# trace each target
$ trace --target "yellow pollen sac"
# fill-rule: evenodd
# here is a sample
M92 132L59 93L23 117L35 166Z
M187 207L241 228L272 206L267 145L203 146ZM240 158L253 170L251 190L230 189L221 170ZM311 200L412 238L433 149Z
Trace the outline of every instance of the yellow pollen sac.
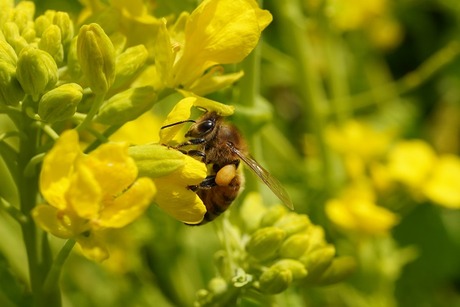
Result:
M223 167L217 172L215 180L216 184L220 186L228 186L233 179L236 175L236 166L233 164L228 164Z

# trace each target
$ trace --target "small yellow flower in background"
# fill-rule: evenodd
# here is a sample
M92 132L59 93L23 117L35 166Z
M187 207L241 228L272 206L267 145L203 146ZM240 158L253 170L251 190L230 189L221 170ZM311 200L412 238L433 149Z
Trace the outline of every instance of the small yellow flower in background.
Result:
M76 240L87 257L99 261L106 259L109 255L101 239L102 233L109 228L121 228L132 222L144 212L155 193L155 186L149 178L137 178L137 170L135 162L128 154L128 145L119 143L110 143L104 144L88 155L83 154L79 148L78 135L74 129L63 133L54 146L45 157L40 177L40 191L48 204L38 205L33 211L34 220L44 230L58 237L66 239L72 238Z
M351 177L356 177L363 174L367 163L383 154L387 148L390 140L390 133L378 131L365 123L353 120L350 120L340 127L332 126L328 127L326 131L326 139L329 145L337 152L343 155L344 162L348 173Z
M440 157L434 165L433 170L429 178L423 187L424 193L431 201L448 208L456 209L460 208L460 157L453 155L446 155Z
M437 158L433 148L426 142L419 140L412 140L410 141L402 141L396 144L389 153L388 160L388 167L391 177L395 180L407 185L412 188L420 188L421 186L427 179Z
M351 231L355 233L373 235L384 234L390 230L398 221L398 217L390 211L375 204L375 197L372 190L369 187L365 186L354 186L350 187L338 198L332 199L327 202L325 210L327 215L332 222L339 227L347 231Z

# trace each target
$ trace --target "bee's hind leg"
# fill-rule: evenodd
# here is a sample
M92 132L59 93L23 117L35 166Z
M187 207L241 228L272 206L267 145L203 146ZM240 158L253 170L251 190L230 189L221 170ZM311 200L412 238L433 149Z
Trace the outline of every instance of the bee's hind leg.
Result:
M215 181L215 175L209 175L198 185L189 185L188 188L189 189L194 192L200 189L209 189L217 185Z

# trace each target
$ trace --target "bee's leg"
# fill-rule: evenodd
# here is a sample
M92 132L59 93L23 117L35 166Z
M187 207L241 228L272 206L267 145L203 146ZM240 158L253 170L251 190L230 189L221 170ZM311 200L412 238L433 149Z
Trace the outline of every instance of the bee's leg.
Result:
M187 151L179 150L183 153L193 157L199 157L202 162L205 162L206 160L206 155L204 151L196 150L191 150Z
M209 175L198 185L189 185L188 188L189 189L195 192L200 189L209 189L217 185L215 181L215 175Z
M193 145L197 145L205 143L207 141L203 138L193 138L195 139L190 139L187 141L180 144L174 147L177 149L186 146Z

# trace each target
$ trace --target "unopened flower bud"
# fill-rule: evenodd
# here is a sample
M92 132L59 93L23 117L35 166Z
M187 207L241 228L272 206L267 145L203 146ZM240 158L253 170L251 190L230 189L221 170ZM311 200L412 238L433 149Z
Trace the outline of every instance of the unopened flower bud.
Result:
M45 15L39 15L41 16L37 17L34 23L35 31L36 29L36 35L39 37L41 37L44 32L47 28L53 24L51 20Z
M291 236L285 240L280 248L279 252L281 257L284 258L299 259L305 252L309 244L309 236L305 233L301 233L299 234L295 234Z
M354 258L350 257L340 257L335 259L332 263L324 272L320 277L317 282L318 284L323 285L327 285L337 283L343 280L352 274L356 270L357 264Z
M49 91L42 96L39 103L38 114L44 121L53 123L54 122L64 120L69 118L75 114L78 103L81 101L83 94L83 90L80 85L73 83L69 83L60 86L54 89Z
M61 42L61 32L58 26L54 25L51 25L44 31L38 45L39 48L47 52L52 56L56 63L62 63L64 56L64 51L63 46Z
M256 230L252 235L249 241L246 246L246 249L249 254L255 258L261 261L268 259L274 256L276 252L283 242L286 235L285 231L279 228L273 227L267 227Z
M18 81L16 78L16 68L12 64L2 60L0 60L0 105L4 104L14 106L16 105L24 98L25 94Z
M5 41L4 40L0 40L0 58L2 62L5 62L10 64L14 66L16 66L17 60L17 56L12 46Z
M34 100L38 100L39 95L54 87L58 79L58 71L56 63L48 53L42 50L27 46L21 52L18 59L16 72L17 74L17 78L25 92L31 95Z
M321 248L316 249L312 251L308 252L299 259L304 264L307 269L309 273L308 280L316 280L328 267L332 262L335 255L335 249L333 245L328 245Z
M293 278L292 272L288 269L284 269L276 268L271 267L266 271L262 273L259 279L259 283L260 291L269 294L277 294L282 292L286 290L292 282Z
M212 279L211 280L208 285L208 289L216 296L218 296L225 293L226 292L228 287L226 282L223 278L217 277L216 277Z
M71 40L67 53L67 67L69 74L72 78L77 80L80 79L82 73L80 64L78 60L77 53L77 37L75 37Z
M82 26L80 29L77 41L77 55L83 73L87 79L90 87L95 94L105 94L113 83L115 76L115 51L112 43L101 27L95 23Z
M273 226L279 219L285 215L287 211L284 207L284 206L278 205L280 206L274 206L268 209L266 213L263 216L261 220L260 226L262 227Z
M20 32L18 26L13 22L6 22L2 27L2 32L4 36L6 41L12 46L16 53L18 53L29 44L27 42L20 34Z
M145 63L148 57L148 52L144 45L138 45L127 49L121 54L117 57L116 62L116 75L114 83L112 88L117 88L127 82L131 80Z
M73 23L69 16L67 12L57 11L54 16L53 23L58 27L59 27L61 34L61 41L63 45L67 45L71 41L74 36L74 28Z
M288 213L275 223L275 226L281 228L285 230L288 236L297 233L301 232L305 230L310 226L311 226L311 223L309 219L306 215L302 215L294 213Z
M151 108L156 101L157 95L153 88L149 86L143 86L145 87L131 88L113 96L105 103L101 107L96 120L101 123L111 125L118 124L122 124L135 119Z
M309 238L309 244L307 247L308 250L312 250L315 249L320 246L324 246L326 243L325 237L324 230L321 226L313 225L307 229L306 233Z
M292 274L293 280L298 280L303 278L307 276L307 270L303 264L299 261L292 259L282 259L273 264L272 267L273 268L281 270L286 270L284 269L290 270Z
M19 1L15 7L15 15L14 19L15 23L17 23L20 29L22 30L27 27L28 23L32 21L35 14L35 6L34 2L30 1Z

